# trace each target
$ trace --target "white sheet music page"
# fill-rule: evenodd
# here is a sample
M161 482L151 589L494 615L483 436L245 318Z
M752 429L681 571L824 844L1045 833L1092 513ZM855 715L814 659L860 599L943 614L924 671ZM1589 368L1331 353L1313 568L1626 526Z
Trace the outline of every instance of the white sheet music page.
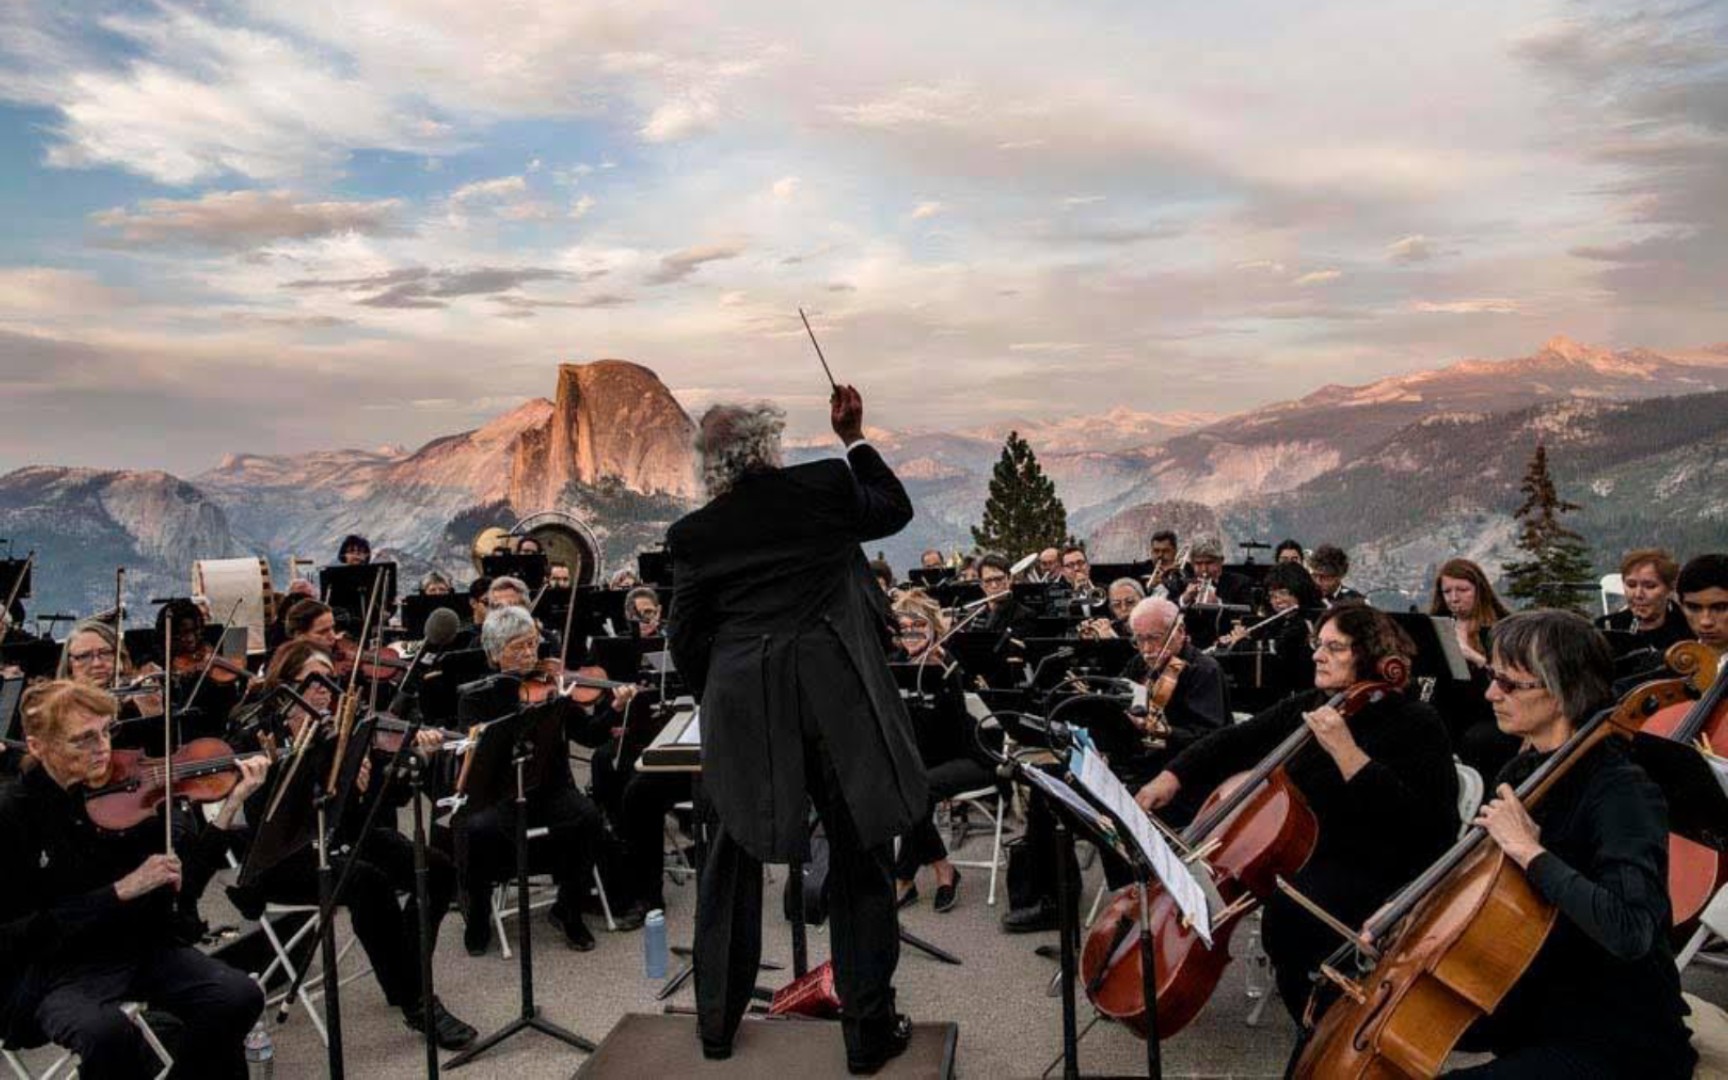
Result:
M1145 812L1136 804L1132 795L1098 754L1081 746L1071 751L1069 769L1081 787L1127 827L1136 846L1179 909L1208 945L1212 943L1210 917L1205 891L1187 866L1150 822Z

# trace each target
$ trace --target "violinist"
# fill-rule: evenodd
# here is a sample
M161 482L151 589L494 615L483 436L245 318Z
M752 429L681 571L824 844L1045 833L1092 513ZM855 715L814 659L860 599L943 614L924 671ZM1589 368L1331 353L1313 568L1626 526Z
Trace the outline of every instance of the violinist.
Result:
M1692 633L1701 643L1721 653L1728 650L1728 554L1714 553L1698 556L1688 561L1679 573L1676 586L1682 610Z
M1192 647L1182 621L1182 613L1172 601L1149 598L1140 601L1130 613L1129 626L1137 654L1122 676L1153 689L1167 672L1176 674L1161 712L1169 731L1161 735L1162 746L1145 746L1133 754L1113 754L1109 763L1112 771L1133 791L1148 781L1174 755L1226 727L1230 716L1223 674L1216 660ZM1055 929L1058 919L1056 872L1057 846L1051 810L1036 794L1028 805L1025 846L1029 852L1026 876L1036 897L1031 904L1011 910L1003 920L1003 929L1011 934ZM1112 859L1106 859L1106 871L1115 884L1125 884L1129 873ZM1184 799L1179 813L1184 818L1200 806L1201 797ZM1068 880L1079 881L1077 868Z
M1452 617L1459 648L1468 664L1471 678L1463 702L1446 717L1454 747L1460 759L1487 779L1496 775L1518 750L1518 741L1506 735L1498 726L1484 696L1488 683L1487 657L1496 623L1509 614L1479 565L1469 559L1455 558L1443 563L1435 579L1430 606L1430 615Z
M963 792L987 788L995 782L995 774L976 737L976 723L964 710L963 673L944 654L936 638L947 629L940 609L933 599L917 591L903 595L894 605L897 628L895 662L926 665L919 685L929 689L929 695L909 704L913 730L926 773L930 795L928 809L901 838L895 865L898 907L905 907L919 900L915 878L920 867L930 866L937 882L932 906L942 914L955 907L960 873L952 863L933 818L936 805Z
M81 1076L148 1079L161 1068L138 1028L119 1011L121 1002L139 1000L180 1020L188 1036L172 1047L178 1075L243 1080L247 1075L242 1042L263 1010L262 992L249 976L191 947L182 937L186 914L195 912L195 898L177 894L184 876L220 862L219 844L201 839L181 844L176 855L163 851L161 826L111 833L95 830L85 813L81 789L107 781L117 701L106 692L81 682L59 680L33 687L25 696L23 711L27 748L37 766L0 791L0 880L0 1035L11 1046L34 1046L50 1040L79 1054ZM244 798L264 780L263 760L244 763L230 803Z
M1291 881L1297 889L1342 921L1357 926L1394 891L1435 860L1458 834L1457 777L1445 731L1438 714L1426 704L1394 693L1345 719L1326 702L1329 696L1376 677L1392 661L1407 665L1414 648L1406 634L1386 614L1358 603L1334 605L1321 617L1317 632L1314 690L1282 701L1243 723L1220 729L1187 747L1137 793L1137 803L1153 812L1194 791L1209 792L1234 774L1253 768L1305 723L1315 736L1285 766L1289 779L1306 800L1318 823L1319 837L1312 856ZM1309 995L1310 976L1339 943L1331 931L1280 891L1267 900L1263 925L1263 945L1274 967L1281 996L1293 1016L1300 1017Z
M1306 554L1300 542L1292 538L1287 538L1279 543L1274 550L1274 562L1279 564L1290 563L1301 565L1305 564Z
M418 1033L424 1030L413 846L395 827L395 814L381 813L372 832L359 836L371 801L383 796L379 772L372 766L387 759L375 753L362 763L356 782L360 800L344 818L348 834L341 838L343 852L331 855L338 879L347 878L335 902L346 909L387 1004L401 1010L406 1027ZM251 885L229 891L238 908L255 917L265 903L318 904L316 853L309 844L264 871ZM333 675L332 659L305 639L290 642L275 654L256 692L261 696L284 684L300 688L309 705L329 712L336 704L326 684L304 682L315 675ZM441 851L427 847L427 888L433 941L456 892L456 874L451 860ZM270 787L263 787L246 803L243 817L216 823L227 830L243 861L268 810ZM444 1049L462 1049L477 1037L476 1029L453 1016L435 996L432 1009L435 1040ZM288 708L282 740L299 739L303 726L313 720L297 705ZM443 740L437 731L417 732L417 753L433 753ZM394 801L404 802L409 789L398 785ZM272 766L273 778L285 765Z
M1600 707L1611 703L1612 656L1605 641L1580 617L1568 612L1536 611L1514 614L1498 625L1491 649L1491 683L1487 693L1500 727L1528 747L1503 772L1476 822L1525 872L1540 898L1558 909L1558 919L1530 967L1493 1012L1473 1027L1460 1048L1492 1050L1495 1060L1451 1075L1475 1077L1596 1076L1691 1077L1697 1060L1684 1019L1687 1013L1668 935L1671 918L1667 879L1668 839L1667 808L1662 792L1629 757L1623 741L1611 737L1594 746L1528 812L1512 791Z
M338 636L336 615L330 606L314 599L304 598L295 603L284 617L284 629L288 642L300 641L326 653L332 653L336 646Z
M569 949L591 952L596 943L582 916L581 905L589 887L591 867L604 839L604 821L599 807L575 786L561 748L560 763L541 784L526 793L529 828L546 827L550 833L539 849L548 859L559 891L550 916L562 930ZM492 936L492 887L515 874L515 805L508 798L478 811L461 811L452 822L457 865L466 893L464 944L470 955L484 955ZM525 606L492 606L480 637L488 662L502 674L520 679L533 675L540 666L541 633ZM484 722L505 714L483 715L492 705L490 679L464 687L457 712L463 723ZM564 711L564 730L582 726L586 719L569 715L578 710L567 696L559 695L539 707Z
M1015 597L1012 590L1011 565L1006 556L998 552L986 552L978 561L980 586L987 601L986 611L970 625L980 632L1006 634L1023 639L1031 635L1034 624L1034 617L1029 609Z
M219 658L212 659L216 649L205 638L206 616L194 601L181 599L168 602L158 612L156 623L157 640L162 643L163 655L170 657L173 665L174 712L182 739L219 735L229 713L239 701L241 688L233 666ZM187 698L197 685L196 699Z
M372 559L372 550L370 542L364 537L356 534L350 534L344 538L339 547L337 563L341 565L356 566L371 564Z
M119 719L122 724L148 717L161 716L163 709L161 668L153 664L136 666L122 643L117 647L117 635L111 624L98 618L80 621L63 644L56 677L75 681L93 688L120 692ZM159 736L155 731L129 732L120 736L124 744L153 743ZM116 656L120 665L117 676L115 666Z
M426 596L450 596L453 592L453 586L448 577L437 571L431 571L422 577L419 590L420 594Z

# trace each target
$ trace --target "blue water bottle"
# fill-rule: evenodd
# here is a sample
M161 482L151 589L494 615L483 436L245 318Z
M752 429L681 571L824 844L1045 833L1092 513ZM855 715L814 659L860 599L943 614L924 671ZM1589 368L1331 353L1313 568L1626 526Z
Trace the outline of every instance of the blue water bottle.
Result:
M644 969L646 978L650 980L662 980L666 977L668 960L668 947L664 912L660 908L647 912L643 926Z

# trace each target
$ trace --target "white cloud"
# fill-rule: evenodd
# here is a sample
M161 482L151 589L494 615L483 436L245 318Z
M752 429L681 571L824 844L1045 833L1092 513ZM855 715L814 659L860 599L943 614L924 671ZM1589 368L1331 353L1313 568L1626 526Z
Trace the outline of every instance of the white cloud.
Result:
M664 103L655 109L638 133L649 143L662 143L678 141L712 130L719 118L719 108L714 101L705 97L693 96Z
M1292 283L1297 286L1306 286L1332 283L1344 277L1342 272L1336 269L1323 269L1305 273L1296 277Z
M1524 307L1516 300L1505 298L1477 298L1452 301L1417 301L1412 304L1412 310L1420 313L1469 315L1474 314L1521 314Z
M909 215L915 220L920 220L932 218L944 211L944 204L938 201L924 201L917 204Z
M592 195L584 194L574 201L568 215L573 219L579 219L587 215L596 205L596 200Z
M1389 245L1386 250L1387 257L1394 263L1406 264L1426 261L1432 259L1438 252L1436 245L1426 236L1418 234L1403 237Z
M379 235L395 232L402 203L398 198L366 202L304 201L285 191L215 191L195 199L149 199L132 209L114 208L92 214L89 220L107 232L104 242L120 246L137 247L182 243L221 248L248 248L277 238L294 240L345 232Z
M134 298L130 291L110 288L88 274L47 267L0 268L0 321L29 320L48 316L100 314L134 303Z
M658 268L646 278L647 284L662 285L683 281L707 263L728 260L738 257L746 249L740 243L718 243L691 247L664 256L660 261Z
M512 175L467 183L454 190L449 197L452 203L464 203L477 200L508 199L524 194L528 191L526 180L521 175Z
M797 192L801 184L800 178L796 176L785 176L774 182L771 188L774 197L781 200L791 199Z

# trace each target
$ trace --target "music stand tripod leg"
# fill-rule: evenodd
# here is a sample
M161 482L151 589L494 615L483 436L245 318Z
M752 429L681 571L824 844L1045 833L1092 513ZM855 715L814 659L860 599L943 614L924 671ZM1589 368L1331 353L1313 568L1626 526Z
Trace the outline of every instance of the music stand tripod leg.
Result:
M339 954L335 941L335 888L334 873L329 858L330 836L327 827L327 796L321 793L317 802L318 866L317 871L321 921L319 928L324 974L324 996L329 1076L334 1080L343 1080L344 1070L340 1008L340 989Z
M520 1015L502 1028L480 1040L448 1061L444 1068L453 1069L466 1065L491 1048L523 1030L535 1030L586 1052L592 1052L597 1048L595 1043L539 1016L534 1002L528 879L529 875L527 812L524 769L532 754L532 744L524 737L519 742L513 758L516 773L515 822L517 854L518 934L521 1010Z
M1075 989L1078 966L1075 944L1078 937L1079 919L1077 891L1069 880L1074 841L1073 835L1061 814L1055 816L1055 833L1058 849L1057 881L1061 954L1061 989L1065 1080L1079 1080L1078 1053L1077 1012Z

